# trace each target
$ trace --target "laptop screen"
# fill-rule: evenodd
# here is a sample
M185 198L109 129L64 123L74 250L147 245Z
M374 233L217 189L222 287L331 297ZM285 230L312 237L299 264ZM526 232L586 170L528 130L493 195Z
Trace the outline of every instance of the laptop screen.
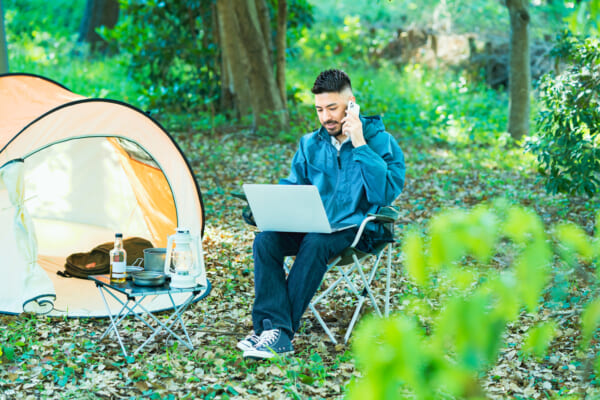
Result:
M313 185L289 185L267 184L244 184L243 187L258 228L263 231L302 232L332 233L332 231L320 196L317 187Z

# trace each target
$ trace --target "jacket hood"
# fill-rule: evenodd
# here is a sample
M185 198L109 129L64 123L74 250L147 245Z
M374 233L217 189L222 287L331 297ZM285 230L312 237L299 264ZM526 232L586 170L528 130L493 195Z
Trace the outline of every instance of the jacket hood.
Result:
M359 117L363 126L363 133L365 140L369 140L380 132L386 131L383 123L381 117L377 115L373 116L361 116ZM315 132L317 136L321 139L325 140L329 140L329 135L326 129L322 125L321 128Z

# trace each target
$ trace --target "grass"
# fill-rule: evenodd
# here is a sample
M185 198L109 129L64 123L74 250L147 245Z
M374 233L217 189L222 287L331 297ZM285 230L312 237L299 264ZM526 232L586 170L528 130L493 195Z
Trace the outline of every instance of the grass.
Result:
M178 398L262 398L266 395L294 398L334 398L343 396L350 382L358 377L349 347L331 345L309 314L305 316L305 325L294 343L297 351L294 357L261 363L243 360L235 347L236 340L250 329L250 311L253 289L250 251L253 233L241 220L239 204L227 195L244 181L257 180L271 182L284 174L296 144L244 136L222 141L215 137L176 133L176 137L186 149L202 189L207 215L207 228L204 239L207 272L215 290L209 297L191 308L185 315L196 349L192 351L161 341L129 362L123 358L118 345L111 340L95 341L107 326L106 320L82 319L58 319L27 315L17 316L0 316L0 322L5 328L0 334L4 354L1 358L0 391L19 390L10 393L52 398L86 398L88 391L107 397L112 395L166 398L177 388ZM466 146L440 148L400 139L409 163L407 185L397 204L414 224L423 228L437 211L457 206L467 207L498 196L508 196L510 203L533 206L549 227L566 218L589 229L599 200L547 195L535 181L534 170L518 150L505 151L480 146L477 152ZM418 316L420 307L432 308L432 303L407 282L400 261L393 275L392 310ZM549 354L564 357L557 368L546 371L543 362L526 361L532 371L540 368L562 382L560 388L565 393L594 387L590 380L575 381L569 374L568 364L582 359L566 345L556 345ZM585 287L568 271L561 270L562 289L557 286L556 299L586 298ZM343 324L349 321L346 301L342 295L336 299L334 330L343 335ZM563 342L568 343L569 329L576 329L577 319L571 318L565 322ZM508 375L492 379L490 384L500 386L515 382ZM141 327L132 322L128 329L141 331ZM398 245L393 259L399 260ZM565 310L561 300L557 310ZM520 344L518 336L510 340ZM422 302L413 302L416 295Z
M251 247L253 232L240 220L240 205L227 194L239 190L242 182L275 182L286 173L299 135L318 127L309 89L315 76L324 68L339 67L349 71L363 112L383 114L387 128L400 142L408 163L406 188L396 203L417 228L425 229L433 214L452 207L470 207L497 197L535 209L548 228L565 219L576 223L591 234L599 200L546 194L536 180L536 167L533 158L511 143L505 132L508 103L507 94L471 82L461 72L415 65L399 68L382 60L376 68L361 49L382 39L380 33L370 34L370 24L382 21L381 27L390 26L401 9L409 16L426 12L433 2L427 1L421 9L409 1L347 2L328 0L318 3L318 25L296 45L298 56L289 60L287 73L288 91L297 93L298 104L289 103L293 121L289 134L259 137L248 132L246 121L233 121L226 115L164 113L156 118L172 133L187 155L202 191L207 219L205 239L207 273L215 289L210 297L185 312L196 348L193 352L161 341L133 360L124 360L116 343L95 340L107 326L105 319L56 319L30 315L1 316L0 394L11 397L84 398L102 397L187 398L330 398L343 396L351 381L358 379L350 347L329 345L315 321L309 315L296 341L296 356L262 363L243 360L235 349L236 340L250 329L249 315L253 293ZM46 4L43 12L34 7L36 1L3 1L7 16L11 70L42 74L85 96L111 97L144 108L143 83L130 80L125 66L126 56L92 57L76 40L77 21L85 2L56 1ZM578 328L577 306L595 290L594 283L580 279L577 273L555 265L556 304L573 314L561 327L563 332L547 356L560 358L556 364L527 360L518 368L502 357L496 365L510 372L489 377L490 388L526 385L528 381L520 375L523 369L543 371L554 379L556 389L543 391L543 382L531 383L541 396L561 398L573 393L596 390L595 375L571 374L570 366L582 364L589 355L572 347ZM417 316L419 307L432 306L407 280L396 247L392 310ZM497 17L506 12L498 3L472 3L470 19L482 11ZM347 299L336 298L334 329L341 333L348 311ZM366 10L362 18L335 19L336 9L356 13ZM523 338L516 327L511 334L511 347L519 346ZM415 296L422 296L422 303L404 303ZM504 395L518 397L520 392L514 390ZM343 51L333 54L338 43ZM542 10L534 7L534 16ZM527 317L522 325L531 324Z

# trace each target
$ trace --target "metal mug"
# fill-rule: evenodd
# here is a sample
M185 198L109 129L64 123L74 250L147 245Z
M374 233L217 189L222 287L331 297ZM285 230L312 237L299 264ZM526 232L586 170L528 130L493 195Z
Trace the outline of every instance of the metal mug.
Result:
M166 248L148 248L143 250L144 256L144 271L150 271L163 272L166 254Z

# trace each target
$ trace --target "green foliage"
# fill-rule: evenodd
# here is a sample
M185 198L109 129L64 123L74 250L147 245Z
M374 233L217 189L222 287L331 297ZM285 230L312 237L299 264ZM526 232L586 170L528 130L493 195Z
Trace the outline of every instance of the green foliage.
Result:
M101 35L128 55L129 71L134 79L152 83L146 86L143 95L147 102L145 108L154 110L165 107L175 111L197 107L210 102L217 98L220 92L218 75L219 61L213 24L214 13L213 1L203 2L181 0L165 2L154 0L120 0L121 16L117 25L112 30L100 29Z
M388 130L404 137L427 142L435 141L463 145L476 141L489 144L502 143L506 117L506 95L484 87L469 85L464 77L452 71L430 69L417 65L398 69L384 60L378 61L379 67L372 67L373 55L386 44L392 33L372 26L355 16L342 19L342 24L320 23L312 29L306 29L312 22L312 7L304 0L290 1L288 28L288 59L286 77L292 133L279 135L282 140L294 142L301 133L315 129L317 124L310 89L317 74L325 68L340 67L349 71L364 114L381 114ZM171 130L193 131L211 134L217 129L245 122L233 120L214 106L219 80L213 59L203 63L202 69L188 68L191 62L160 54L162 45L171 56L181 43L172 43L178 35L187 35L184 42L212 37L207 33L197 32L196 36L171 27L167 22L177 20L177 14L159 23L155 31L149 27L151 21L184 3L180 1L162 7L142 8L141 1L133 0L122 6L120 23L111 33L104 31L105 36L114 36L121 53L110 57L89 59L86 47L76 43L76 27L74 15L83 16L84 4L69 3L69 15L58 9L51 12L60 20L69 16L71 35L65 36L61 27L47 20L45 9L33 1L19 3L9 2L6 10L11 70L41 74L58 81L77 93L92 97L107 97L125 101L147 111ZM183 50L181 57L210 57L203 43L195 43L193 51ZM167 73L165 81L148 77L151 69ZM204 5L196 5L192 12L205 11L210 14ZM176 36L160 39L159 34L171 33ZM126 14L129 7L136 9L133 16ZM203 74L214 78L207 81L199 78ZM203 25L204 30L212 29Z
M587 262L591 262L594 256L594 249L592 244L588 239L586 234L583 229L576 225L571 223L561 223L556 228L555 234L561 245L559 249L562 255L562 258L566 260L569 265L575 265L577 256Z
M309 0L288 0L287 5L287 27L286 38L287 46L286 53L288 57L290 56L294 57L298 55L297 50L294 46L301 38L305 29L310 28L314 22L314 7ZM277 26L277 14L278 0L267 0L268 5L271 18L271 24L272 40L275 41Z
M579 3L575 9L565 20L568 24L570 31L581 34L590 34L599 37L600 35L600 0L586 0L578 2Z
M456 210L438 214L430 221L427 241L415 230L409 232L403 242L406 270L411 281L418 286L422 299L410 295L404 302L424 304L438 302L437 307L415 307L390 319L372 319L360 326L354 344L354 351L358 366L365 375L350 390L350 399L420 398L431 399L443 397L476 399L485 397L479 380L496 361L505 339L508 325L517 322L521 311L536 312L550 278L549 269L553 255L543 224L537 214L518 206L510 206L504 201L496 201L489 205L476 206L472 211ZM566 224L557 226L555 238L562 249L558 253L569 259L583 259L600 255L595 249L599 238L591 239L578 228ZM530 328L522 347L523 356L544 357L558 329L556 321L546 320ZM586 307L582 317L582 346L587 348L590 338L600 323L600 300L595 300ZM493 256L501 256L508 252L513 258L512 267L501 269L489 268ZM479 278L477 271L486 268L485 278Z
M530 329L523 345L523 351L527 354L539 358L543 357L547 352L550 343L556 334L557 324L553 321L548 321L539 324Z
M600 298L598 298L587 304L583 312L581 317L582 329L582 334L581 347L585 348L588 346L594 332L600 323Z
M537 121L538 133L526 145L527 150L536 155L546 188L550 193L563 192L571 194L586 194L593 197L600 188L600 98L598 94L600 90L600 40L591 38L581 40L567 32L560 36L554 54L570 63L567 69L559 75L547 74L543 79L540 88L541 111Z
M466 78L460 73L443 69L434 69L419 65L410 65L400 68L376 55L391 37L391 32L368 27L358 16L346 17L340 25L320 23L313 29L307 30L297 45L302 56L289 62L288 78L290 82L296 82L300 91L299 99L306 103L312 103L310 88L317 74L324 69L335 67L350 72L354 92L361 107L361 112L367 115L379 114L383 116L385 124L389 131L400 132L403 136L418 140L433 141L464 145L476 141L483 144L505 144L506 109L507 95L487 88L483 84L469 85Z
M343 24L337 25L323 24L322 29L319 29L315 32L304 31L302 38L299 43L303 57L307 59L320 58L327 58L331 57L335 60L342 60L353 65L374 64L377 51L382 49L390 37L390 33L379 29L371 29L367 26L363 25L358 15L352 16L347 15L343 20Z
M48 2L41 2L38 0L3 0L2 5L6 15L6 25L10 27L9 32L7 29L7 42L22 40L26 37L30 39L41 34L40 28L44 26L52 26L52 32L46 31L54 38L76 36L82 19L85 5L85 1L60 0Z
M351 1L327 0L315 1L315 14L317 21L324 21L334 25L342 25L345 15L360 15L362 20L370 27L384 28L390 32L400 28L406 29L410 27L432 28L439 32L443 32L447 29L454 33L477 32L485 32L491 35L506 35L510 28L509 15L503 2L490 1L448 0L443 1L437 0L355 0ZM530 23L532 34L536 38L555 33L563 24L563 18L571 12L566 1L538 1L529 3Z
M139 84L134 80L123 78L127 76L127 71L118 63L122 56L91 61L88 55L87 46L76 42L78 25L83 17L85 2L61 1L42 3L31 1L3 1L6 15L6 30L11 72L21 72L37 74L50 78L64 85L76 93L91 97L107 97L135 103L139 96Z
M216 7L214 0L206 1L176 0L167 2L158 0L120 0L121 16L117 25L112 29L101 29L100 34L127 55L126 62L131 76L139 81L152 83L143 87L142 97L144 108L157 111L167 109L172 112L180 112L192 110L213 110L217 107L221 92L220 72L221 64L218 40ZM288 24L289 30L288 40L298 38L298 33L303 27L312 24L311 7L305 0L294 0L289 2ZM275 2L270 0L272 31L274 36L276 23L274 10Z

